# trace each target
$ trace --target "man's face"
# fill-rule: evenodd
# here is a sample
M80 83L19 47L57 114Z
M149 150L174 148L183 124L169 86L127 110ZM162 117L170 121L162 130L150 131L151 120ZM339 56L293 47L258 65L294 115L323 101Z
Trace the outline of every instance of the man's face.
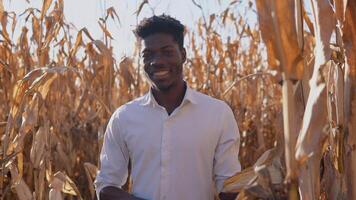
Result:
M142 53L144 65L144 69L147 76L150 80L154 89L165 91L169 90L173 86L177 84L183 80L182 69L183 64L186 58L186 53L184 48L180 48L178 44L174 39L172 35L164 33L156 33L146 37L143 42L144 46Z

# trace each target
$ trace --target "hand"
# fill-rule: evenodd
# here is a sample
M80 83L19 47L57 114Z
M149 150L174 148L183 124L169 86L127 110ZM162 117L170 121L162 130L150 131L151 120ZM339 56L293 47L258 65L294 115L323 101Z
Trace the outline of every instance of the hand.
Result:
M238 194L239 193L220 193L219 196L220 200L235 200Z
M113 186L109 186L104 188L103 188L100 193L100 200L144 200L144 199L137 197L119 188Z

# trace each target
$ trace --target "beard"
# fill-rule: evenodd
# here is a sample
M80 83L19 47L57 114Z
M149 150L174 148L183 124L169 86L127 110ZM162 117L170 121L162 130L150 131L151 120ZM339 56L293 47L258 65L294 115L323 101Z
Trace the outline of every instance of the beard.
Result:
M183 81L183 71L182 67L177 66L175 69L170 71L170 75L168 78L164 79L155 79L155 78L152 73L147 73L147 71L145 71L145 76L149 83L152 89L162 92L167 92L173 89L178 84L182 81Z

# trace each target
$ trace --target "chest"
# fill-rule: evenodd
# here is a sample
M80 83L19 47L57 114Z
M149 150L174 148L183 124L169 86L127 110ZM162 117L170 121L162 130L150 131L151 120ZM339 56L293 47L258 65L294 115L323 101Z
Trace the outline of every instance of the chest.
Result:
M212 158L219 139L221 127L218 116L205 112L204 116L200 110L194 110L194 108L184 107L169 116L167 114L164 110L156 109L143 112L135 117L127 120L125 123L126 131L125 129L124 139L128 147L131 159L136 160L157 159L159 160L162 155L168 153L172 156L188 156L193 154L204 157L205 155L208 159Z

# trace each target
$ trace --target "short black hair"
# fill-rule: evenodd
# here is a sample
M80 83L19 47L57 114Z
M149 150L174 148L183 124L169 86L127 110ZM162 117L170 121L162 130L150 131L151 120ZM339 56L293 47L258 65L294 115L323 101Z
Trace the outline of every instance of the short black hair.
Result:
M149 18L146 18L142 20L134 31L135 33L139 38L143 39L148 36L157 33L166 33L172 35L174 39L178 44L182 48L184 44L184 35L185 27L181 22L174 18L168 15L163 14L158 16L155 15Z

